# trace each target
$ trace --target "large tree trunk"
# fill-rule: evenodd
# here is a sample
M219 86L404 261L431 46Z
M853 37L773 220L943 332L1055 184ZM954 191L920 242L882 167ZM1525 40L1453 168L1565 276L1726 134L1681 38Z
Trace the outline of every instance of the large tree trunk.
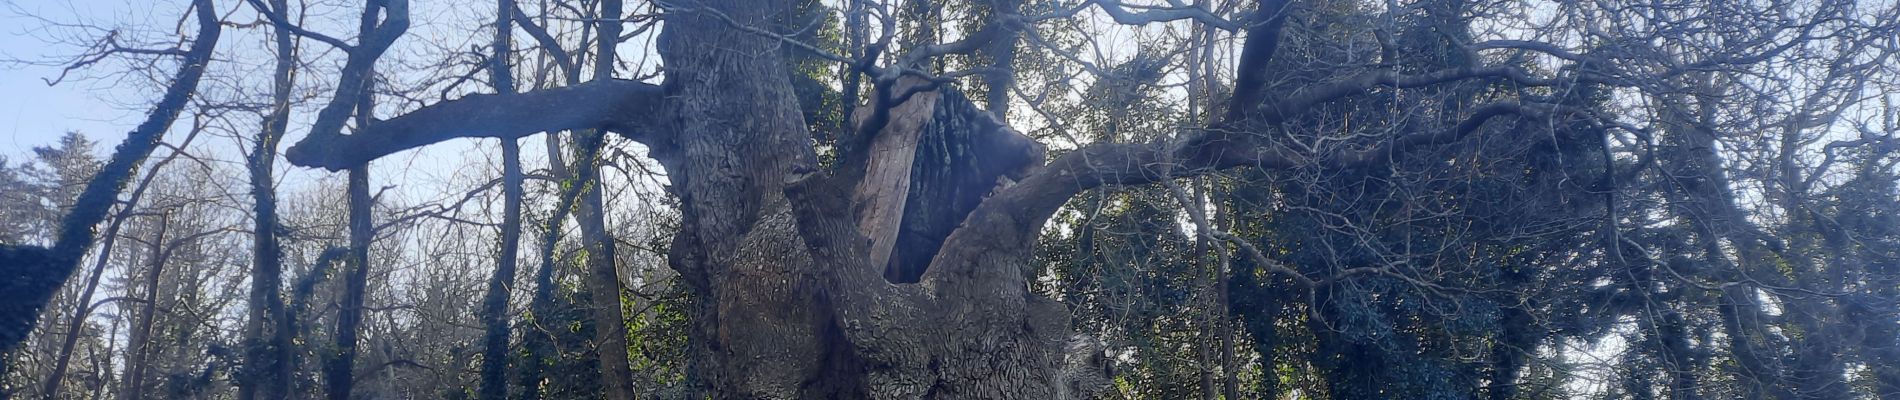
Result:
M792 227L781 185L793 162L813 160L796 101L772 40L732 29L714 16L702 12L669 17L667 28L659 38L659 52L668 62L665 93L674 99L661 110L676 140L653 147L654 155L665 164L682 206L682 227L670 249L669 262L688 283L693 299L689 369L702 380L712 398L853 398L866 396L859 379L845 379L846 371L864 369L833 326L831 313L813 290L812 263ZM782 5L763 2L717 1L701 5L724 12L741 24L766 27L774 15L787 10Z
M1025 272L1037 228L1067 195L980 201L1003 173L983 179L913 179L913 174L887 172L966 164L974 171L989 169L964 155L993 154L1025 165L1033 145L993 119L958 96L912 95L908 100L936 106L897 105L888 115L864 118L876 132L864 154L914 152L932 127L949 128L974 141L952 144L949 160L913 163L885 158L858 166L847 156L838 175L810 174L817 163L774 40L734 29L719 16L690 12L670 19L658 50L669 62L662 113L673 141L654 145L654 155L665 164L683 205L683 225L672 248L671 262L694 290L693 368L714 398L1057 398L1073 394L1061 378L1069 336L1067 311L1055 302L1027 291ZM900 239L888 222L888 205L909 203L907 196L931 183L981 182L967 211L976 210L960 227L944 226L935 249ZM715 1L705 5L742 25L764 26L786 8L749 1ZM928 266L897 275L917 275L918 284L892 284L884 278L880 257L928 259ZM978 149L984 140L1018 145ZM909 190L883 190L866 197L867 188L905 187ZM885 86L881 98L907 98ZM957 207L936 208L953 214Z

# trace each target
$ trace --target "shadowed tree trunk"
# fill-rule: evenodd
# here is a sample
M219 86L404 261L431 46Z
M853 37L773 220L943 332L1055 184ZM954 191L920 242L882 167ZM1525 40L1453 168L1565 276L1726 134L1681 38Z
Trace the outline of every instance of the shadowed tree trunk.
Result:
M598 170L602 167L597 157L583 160L579 168L590 169L591 182L582 182L586 187L580 198L577 219L586 250L584 284L590 295L592 312L595 320L595 349L600 363L601 381L609 400L633 400L632 374L629 363L627 331L621 299L621 286L617 270L616 244L606 226L603 181ZM622 0L602 0L600 4L598 43L594 76L594 81L608 81L613 79L616 60L615 49L620 40L623 13ZM580 134L584 136L604 136L607 132L597 129L590 129ZM587 140L596 149L592 152L598 156L602 140Z
M350 244L345 267L343 287L333 345L325 354L323 373L328 396L333 399L348 399L354 384L353 370L369 267L368 248L374 236L371 214L373 201L368 192L367 165L359 164L349 168L348 181ZM342 69L334 98L320 110L307 137L335 136L353 115L359 130L370 125L374 109L373 96L370 87L374 84L374 64L394 41L407 30L409 23L408 0L384 0L366 5L359 19L360 43L348 49L348 58ZM286 151L286 159L293 158L297 148Z
M556 262L554 254L560 235L561 225L576 201L587 177L575 175L571 169L565 167L559 156L561 145L559 138L550 135L547 143L551 169L554 174L561 177L565 183L547 224L538 253L540 264L535 273L535 290L531 298L530 311L531 318L524 332L523 345L526 351L522 364L521 378L524 388L523 398L532 400L542 397L545 380L544 373L555 352L550 330L558 328L551 325L556 291L555 274ZM577 147L581 150L579 159L592 159L599 149L594 144L584 143Z
M368 165L360 165L348 170L347 182L349 241L349 253L345 271L331 355L325 362L326 389L330 400L345 400L349 398L354 386L354 366L365 302L367 282L371 265L369 254L375 233L372 218L374 200L369 193ZM358 127L369 125L374 108L373 93L374 62L373 57L354 75L346 75L344 79L360 82L353 92L339 90L338 97L354 97L355 118ZM377 23L377 7L366 7L361 22L361 32L369 33L381 30ZM356 61L357 54L352 54L352 61Z
M66 335L54 362L54 369L46 379L43 387L44 399L56 399L62 384L74 350L85 326L85 322L92 309L92 299L118 238L120 228L129 215L129 210L136 204L139 190L135 190L125 209L113 216L106 229L100 253L80 295L73 306L74 310L66 328Z
M354 381L353 370L359 333L359 326L363 318L363 311L370 261L368 256L370 244L374 234L370 213L374 203L368 192L367 167L355 167L348 172L350 247L343 284L344 290L341 296L331 355L326 361L324 371L329 398L336 400L348 400Z
M479 394L482 399L497 400L507 398L506 371L508 363L509 323L508 309L517 270L517 256L520 238L523 180L518 139L502 137L503 217L495 271L489 283L482 307L483 319L486 327ZM494 54L490 68L492 86L499 94L510 94L515 91L510 67L511 51L510 35L514 8L513 0L498 0L493 44Z
M251 372L250 383L240 392L240 398L250 398L254 393L270 400L283 398L289 395L293 368L292 326L281 295L283 274L281 246L278 239L279 227L273 171L279 143L288 127L294 67L294 49L288 20L281 19L272 24L276 61L274 73L271 110L247 158L250 188L253 199L253 262L249 303L249 318L245 326L244 338L246 370ZM288 15L288 3L284 0L271 0L271 14Z
M1010 96L1009 89L1014 87L1016 50L1016 45L1020 33L1015 28L1005 25L1006 32L983 50L984 54L990 57L992 71L984 76L984 86L987 91L985 105L997 119L1006 121ZM989 4L992 21L1019 14L1022 0L991 0Z
M290 330L298 339L298 346L293 353L293 358L290 362L294 365L302 365L302 358L316 342L309 327L298 324L307 313L310 303L318 285L331 275L339 261L343 261L350 256L350 249L346 247L328 247L320 253L306 274L301 277L292 288L286 312L286 318L292 322Z
M1761 298L1753 284L1778 282L1781 275L1769 264L1772 254L1727 189L1731 184L1716 148L1717 134L1710 126L1715 106L1706 97L1688 105L1679 98L1676 104L1664 117L1669 134L1665 143L1670 152L1661 165L1670 175L1690 178L1671 180L1676 184L1675 212L1691 222L1706 262L1715 266L1717 279L1735 283L1720 288L1717 308L1742 392L1740 397L1750 399L1790 399L1798 397L1787 384L1787 375L1775 342L1778 336L1767 329ZM1693 90L1711 91L1704 79ZM1724 242L1734 247L1734 258L1724 247Z
M563 183L555 206L550 212L537 254L538 266L535 273L535 290L531 296L529 317L525 322L522 341L525 352L520 367L520 378L523 388L522 398L532 400L542 398L545 371L555 350L546 320L553 314L555 290L555 252L561 232L561 226L571 210L584 180L572 172L563 157L563 140L555 134L545 135L545 146L550 172ZM561 73L566 83L571 85L580 83L580 72L564 49L542 30L541 26L528 19L515 4L509 2L513 10L514 21L539 41L543 49L550 52L562 69ZM599 147L577 147L583 159L591 159ZM539 129L523 128L523 133L531 133ZM503 119L496 122L513 120Z

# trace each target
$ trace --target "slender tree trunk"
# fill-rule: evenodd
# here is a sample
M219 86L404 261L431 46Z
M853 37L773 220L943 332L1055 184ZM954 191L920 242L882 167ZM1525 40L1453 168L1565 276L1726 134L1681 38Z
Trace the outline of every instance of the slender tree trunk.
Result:
M1258 272L1268 267L1263 265L1256 265L1248 258L1242 257L1231 273L1233 282L1229 288L1240 295L1230 302L1229 309L1240 317L1240 322L1253 342L1253 346L1263 374L1252 390L1254 399L1279 399L1279 393L1276 349L1279 344L1277 324L1277 315L1284 306L1276 298L1276 291L1272 280L1262 280Z
M350 253L335 333L333 355L327 362L326 371L328 395L332 400L347 400L353 387L353 370L359 332L359 326L363 318L363 311L370 261L368 255L374 233L371 221L372 200L368 192L367 167L350 168L348 182L350 238Z
M247 160L254 214L252 234L253 244L253 265L249 303L250 316L245 328L245 363L252 374L247 378L250 382L240 393L240 398L248 398L258 391L266 399L280 399L289 396L293 369L292 322L287 317L281 292L283 275L281 246L278 236L280 229L275 196L274 169L278 146L288 126L294 65L294 46L287 21L280 21L273 26L276 63L273 78L272 110L265 120ZM270 6L277 15L287 15L288 7L286 0L271 0Z
M150 348L152 330L157 318L157 304L159 300L158 286L165 261L165 237L170 224L170 212L164 212L159 218L157 230L151 243L151 262L145 274L145 295L127 340L126 378L122 381L121 398L131 400L143 398L144 376L149 364L146 360Z
M305 354L317 353L321 357L327 357L327 353L310 350L314 348L322 348L311 331L312 327L302 324L302 318L307 315L310 303L318 285L328 278L340 260L344 260L352 254L348 247L329 247L320 253L306 274L300 277L292 289L285 317L291 324L288 330L298 338L289 363L294 366L304 365ZM308 387L304 379L298 379L290 383L292 392L308 392Z
M349 168L347 190L349 200L350 252L334 339L333 356L326 361L325 373L328 396L334 400L347 400L352 392L354 381L353 370L370 266L369 252L375 234L372 219L374 203L369 194L368 167L366 163ZM319 115L310 135L334 135L340 129L345 118L353 116L358 129L371 126L374 109L375 60L408 28L407 0L384 0L367 5L359 20L359 31L363 37L352 51L344 69L336 97ZM378 17L387 14L380 23Z
M531 297L530 312L531 318L523 332L523 346L526 351L522 361L520 377L524 391L522 398L529 400L539 399L542 394L543 372L555 350L546 325L542 319L552 314L555 291L555 264L554 252L558 244L561 227L572 207L582 183L579 177L574 176L563 157L563 141L559 135L549 134L544 136L549 168L552 174L563 183L555 208L551 210L542 238L537 258L540 262L535 274L535 290ZM579 71L569 63L560 63L565 70L561 71L566 83L570 85L579 84ZM558 46L558 43L544 43L543 47ZM544 2L543 16L547 15ZM545 18L540 26L546 26ZM562 51L556 48L547 51Z
M504 218L496 272L490 282L483 309L487 330L484 338L485 346L483 361L481 395L487 399L501 399L507 396L506 379L509 330L508 306L516 273L516 256L520 235L520 211L523 175L519 163L520 146L512 139L503 139Z
M1196 335L1197 367L1201 397L1205 400L1213 400L1219 397L1216 347L1218 338L1216 330L1220 324L1215 315L1217 297L1211 265L1206 262L1209 245L1209 235L1195 234L1190 255L1195 275L1195 285L1199 300L1196 312L1200 321L1200 332ZM1194 223L1201 224L1208 223L1203 213L1204 193L1200 184L1196 182L1193 187L1191 202L1182 202L1181 206L1193 208L1189 212L1200 216ZM1203 226L1196 229L1202 233L1213 227Z
M1216 289L1217 299L1215 306L1219 321L1215 327L1220 333L1222 381L1224 400L1241 400L1238 374L1239 370L1236 358L1235 316L1231 312L1233 305L1231 293L1232 256L1225 245L1216 248L1219 259L1218 268L1213 272L1217 277ZM1217 199L1214 203L1216 213L1214 217L1217 229L1223 232L1229 232L1232 225L1227 205ZM1214 197L1218 199L1228 197L1217 193ZM1266 379L1272 379L1270 375Z
M535 274L535 288L530 305L531 317L523 334L523 345L526 351L522 364L521 380L524 388L523 398L530 400L539 399L542 394L544 371L555 351L549 331L557 328L549 325L548 316L552 315L555 292L555 253L562 223L573 204L582 182L570 174L559 158L561 143L558 137L549 134L547 146L549 150L551 170L565 183L556 208L552 212L543 235L538 258L540 262Z
M1016 56L1015 48L1019 33L1013 28L1005 28L1009 30L1003 37L996 39L983 52L991 57L992 71L984 75L984 82L987 89L985 106L1000 120L1006 121L1010 95L1009 90L1014 84L1014 63ZM991 20L1000 20L1006 14L1018 14L1021 0L992 0Z
M588 178L584 176L577 176L578 171L597 171L597 169L571 168L567 167L561 156L562 142L558 136L548 134L546 143L551 172L562 180L563 185L542 237L538 257L540 264L535 275L535 291L532 297L530 308L533 318L524 333L523 342L527 352L523 362L521 377L524 388L523 398L532 400L541 398L545 368L556 351L548 330L555 329L542 319L553 314L555 290L556 260L554 255L561 233L561 227L575 203ZM592 160L600 148L588 143L581 143L578 147L578 160ZM577 81L576 75L569 73L569 82Z
M128 219L128 212L122 211L112 217L105 232L98 257L74 308L74 312L67 324L66 335L54 362L53 370L46 379L43 391L45 399L56 399L60 389L72 355L92 308L92 299L118 238L118 233L124 221ZM135 194L125 207L129 210L136 202L138 196Z
M583 280L593 303L591 308L595 319L595 347L601 366L602 381L608 400L631 400L634 395L628 350L627 332L621 299L621 287L617 271L616 247L610 232L606 228L603 200L604 182L600 177L598 159L587 159L581 168L591 169L592 181L580 199L578 219L583 240L587 249L586 270ZM622 0L603 0L600 4L600 22L594 80L600 81L613 79L616 58L614 48L618 44L624 12ZM592 130L582 135L605 135L606 131ZM601 146L604 142L596 138L593 146Z
M509 332L508 307L516 273L521 221L520 217L523 192L523 175L520 163L520 147L517 139L504 137L501 141L503 157L503 215L496 269L483 302L483 318L486 326L480 392L480 398L491 400L502 399L507 397L506 375ZM490 68L492 85L498 94L510 94L514 92L512 72L509 62L511 56L510 33L512 28L513 0L498 0L495 28L493 63Z
M627 331L621 298L621 285L617 275L615 246L604 222L601 181L596 171L595 178L580 200L578 218L587 251L585 263L587 271L583 279L593 303L591 307L595 323L595 346L601 364L602 382L610 400L625 400L634 398L628 350ZM585 168L599 168L596 164Z
M97 399L101 399L105 398L104 392L105 388L113 383L110 374L102 374L103 376L95 382L90 388L91 398ZM105 353L105 359L97 370L100 371L110 371L113 364L112 361L113 356L120 353L119 349L116 341L108 341ZM117 336L120 325L120 320L115 319L107 330L108 335ZM6 394L0 391L0 398L4 398ZM4 368L0 368L0 372L4 372Z

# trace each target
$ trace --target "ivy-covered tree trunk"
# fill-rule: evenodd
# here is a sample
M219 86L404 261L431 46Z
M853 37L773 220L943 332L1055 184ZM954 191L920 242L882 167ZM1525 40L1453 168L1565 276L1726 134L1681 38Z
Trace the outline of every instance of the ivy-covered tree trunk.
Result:
M622 287L618 277L616 243L607 228L603 193L599 171L600 165L592 158L586 158L578 168L591 170L585 173L594 178L580 194L577 220L586 249L584 283L590 295L595 334L594 347L600 363L602 384L608 400L632 400L634 395L628 350L627 328L621 299ZM600 81L613 79L616 60L615 49L620 39L623 5L621 0L601 0L600 15L604 18L599 25L599 34L594 80ZM604 130L590 129L582 136L607 135ZM583 140L600 147L602 140ZM597 156L599 152L597 146L593 153Z
M244 330L246 368L253 374L243 393L246 398L260 389L264 398L281 398L288 395L294 370L292 340L295 333L282 296L283 265L275 181L273 174L280 141L287 130L290 116L290 98L294 83L295 59L291 29L289 21L279 21L272 26L276 59L273 76L272 107L246 161L253 204L251 288L247 306L249 315ZM274 12L281 13L289 9L287 0L272 0L269 5Z

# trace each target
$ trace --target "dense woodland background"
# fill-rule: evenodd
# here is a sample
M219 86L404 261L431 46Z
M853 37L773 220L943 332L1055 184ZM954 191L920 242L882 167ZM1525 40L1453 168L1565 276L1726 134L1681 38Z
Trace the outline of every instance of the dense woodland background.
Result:
M991 375L1057 376L1060 397L1126 399L1652 399L1900 399L1900 59L1900 2L1839 0L1259 0L516 0L482 1L200 0L150 4L154 19L43 21L47 52L8 62L62 67L51 83L106 82L147 97L114 99L152 112L121 146L115 132L72 133L0 165L0 292L1 398L985 398L997 393L957 387L956 357L877 342L859 329L919 332L925 342L960 342L935 318L866 323L828 268L868 267L899 295L932 289L964 230L984 229L986 207L1070 172L1081 175L1045 212L1023 211L1025 266L1003 274L1031 305L1050 298L1072 317L1020 323L1066 323L1072 338L1025 365L996 360ZM764 286L819 294L820 368L746 359L733 321L737 298L691 263L721 255L708 239L678 236L715 223L693 143L645 132L704 123L671 117L696 93L684 76L716 83L743 114L775 115L746 79L789 87L796 141L749 143L761 158L802 147L813 161L782 169L877 182L884 138L910 132L896 214L880 214L874 199L801 195L831 187L786 180L790 209L819 270ZM694 71L693 42L759 59L765 70ZM826 240L824 207L855 215L870 246ZM1039 143L1030 157L956 137L1013 130ZM1115 165L1090 164L1092 149L1160 149ZM914 216L919 204L960 210L948 220ZM923 392L884 379L942 375ZM853 250L874 261L828 264L825 257ZM759 305L763 316L808 310L788 303ZM979 170L976 186L926 186L967 176ZM933 353L926 371L900 353Z

